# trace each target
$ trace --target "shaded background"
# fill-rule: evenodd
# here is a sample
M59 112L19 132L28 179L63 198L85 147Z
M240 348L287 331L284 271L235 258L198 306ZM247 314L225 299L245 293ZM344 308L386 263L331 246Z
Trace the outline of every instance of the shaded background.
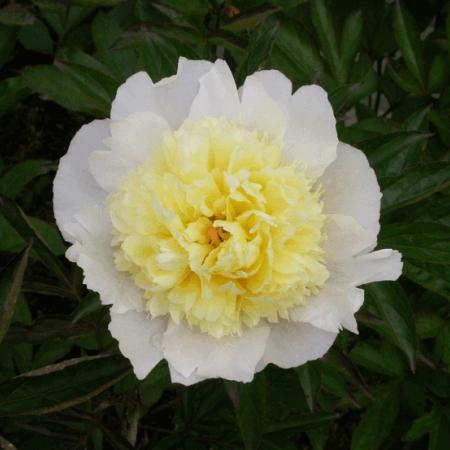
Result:
M449 3L435 0L390 1L214 0L72 0L0 1L0 194L0 391L0 448L26 450L90 449L215 450L374 449L448 450L450 446L449 395L450 340L449 317L450 281L450 172ZM62 257L66 248L53 222L51 187L57 164L77 129L94 118L107 118L117 87L133 72L145 69L155 81L175 73L179 55L194 59L226 58L239 85L247 75L260 68L279 68L298 86L316 82L327 90L336 115L340 139L365 151L383 189L381 247L398 248L405 257L404 276L398 281L366 285L366 303L357 315L360 331L359 337L342 330L334 347L324 358L289 371L270 366L249 385L212 379L188 388L171 384L163 362L142 382L137 381L107 330L108 310L100 305L97 295L83 288L81 272Z

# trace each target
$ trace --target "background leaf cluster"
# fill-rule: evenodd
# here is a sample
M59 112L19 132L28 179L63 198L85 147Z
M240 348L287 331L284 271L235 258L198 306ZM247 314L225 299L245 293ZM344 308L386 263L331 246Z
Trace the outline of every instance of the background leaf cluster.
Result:
M0 449L117 449L267 450L326 449L374 450L378 449L445 450L450 447L450 338L449 315L450 285L450 101L449 68L450 36L449 3L435 0L383 1L323 0L123 0L0 1L0 269ZM317 82L328 91L338 122L339 138L363 150L376 172L383 191L380 246L398 249L404 254L404 275L399 281L367 285L365 305L358 314L359 337L342 330L332 350L323 358L290 371L270 366L249 385L212 380L187 388L170 383L166 365L162 362L144 381L138 382L107 331L108 313L95 294L83 288L81 272L63 258L65 247L53 221L51 203L51 185L57 164L76 130L94 117L106 118L117 87L132 73L145 69L155 81L175 73L179 55L195 59L226 58L240 84L248 74L263 67L280 69L298 86Z

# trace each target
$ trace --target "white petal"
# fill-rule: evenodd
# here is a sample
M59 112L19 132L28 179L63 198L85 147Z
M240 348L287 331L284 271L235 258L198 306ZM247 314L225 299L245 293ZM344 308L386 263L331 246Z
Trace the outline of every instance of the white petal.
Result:
M172 82L166 84L162 80L154 86L157 87L161 105L162 116L167 119L172 129L178 129L189 114L192 103L199 90L200 85L199 82L200 78L210 70L214 66L210 61L200 60L191 60L181 57L178 63L177 75Z
M204 380L208 378L206 377L202 377L194 373L187 377L185 377L175 370L173 366L169 364L169 367L170 375L172 383L177 383L182 384L186 386L189 386L195 384Z
M287 117L289 113L289 109L292 93L292 82L283 74L276 70L263 70L254 73L251 77L254 77L262 83L266 91L270 96L278 105L278 106Z
M160 109L157 100L153 83L150 77L147 73L142 71L134 74L131 76L118 88L115 99L113 101L111 109L111 120L119 120L125 118L132 113L150 111L157 113L159 113Z
M328 168L320 179L324 192L323 198L324 204L324 213L329 214L339 214L352 216L365 228L378 234L380 228L379 223L381 194L375 173L369 164L365 155L359 150L347 144L339 143L336 161Z
M96 151L91 154L89 158L89 167L98 184L107 192L112 192L116 190L121 179L131 170L136 168L149 157L150 153L162 142L164 135L169 129L167 122L165 120L151 112L130 113L125 119L111 123L111 138L107 141L110 151Z
M74 237L65 230L65 225L73 221L74 214L81 209L91 205L102 204L106 194L99 187L90 173L88 166L88 157L93 151L106 148L103 142L109 135L109 120L95 120L79 130L71 141L68 151L61 159L53 184L53 203L56 222L63 235L64 239L70 242L75 242Z
M162 143L165 134L170 130L167 121L152 112L143 112L141 113L133 113L123 120L111 123L111 139L109 145L113 152L117 152L138 163L145 161L153 149Z
M336 128L336 122L331 105L328 100L327 94L320 86L311 85L302 87L296 91L292 97L289 109L289 126L285 138L285 157L289 160L297 160L304 163L308 174L313 177L318 177L336 159L336 150L338 143Z
M137 287L133 281L126 273L117 271L114 264L113 250L111 246L111 224L107 213L102 207L91 207L77 213L74 218L75 222L67 225L77 241L75 246L71 247L65 255L83 269L84 283L88 288L99 293L102 304L113 304L112 311L117 312L124 312L130 310L144 310L144 304L141 290Z
M273 137L282 137L286 131L287 123L286 117L277 104L270 96L265 89L263 84L254 75L247 77L242 88L241 105L241 119L243 124L249 128L266 132Z
M144 72L140 72L132 76L119 88L115 99L112 105L111 116L112 120L120 120L135 112L151 111L165 118L172 129L177 129L188 115L193 100L199 90L199 79L214 65L210 62L201 60L191 61L180 57L178 64L177 75L163 79L154 84L148 75Z
M333 343L338 333L329 332L319 329L308 323L283 321L271 326L271 330L266 349L263 358L266 363L273 363L279 367L286 368L296 367L310 361L321 357L326 353Z
M400 277L402 270L402 265L401 255L398 251L389 249L384 249L356 257L345 261L341 261L336 263L332 262L329 265L329 269L332 276L335 281L342 285L349 285L357 286L368 283L379 281L394 281Z
M217 60L212 69L200 78L200 88L191 106L189 117L193 119L198 119L206 116L223 117L232 120L237 120L239 113L239 96L233 76L227 64L222 60Z
M353 315L362 307L364 299L364 290L353 287L342 287L328 282L318 294L307 298L307 305L296 307L290 311L290 318L295 321L309 323L323 330L336 333L343 327L357 334L357 323Z
M116 152L99 150L92 153L89 159L89 168L98 185L105 191L109 193L115 191L123 178L129 171L133 170L136 166L133 160L125 158L126 156Z
M216 338L189 328L185 323L178 325L170 322L167 330L163 337L163 353L168 362L184 377L188 378L193 374L203 377L214 378L218 377L230 380L247 382L252 380L255 372L255 368L258 362L263 355L269 331L267 326L254 327L245 331L242 336L229 336L221 338Z
M160 347L161 337L167 326L167 320L163 318L150 319L145 313L141 313L134 311L129 311L125 313L117 313L111 312L111 321L108 327L113 337L117 339L121 353L129 359L133 367L133 371L138 379L144 379L163 357L163 355Z
M332 214L327 216L327 220L325 228L326 239L323 246L326 253L326 261L344 260L352 257L367 250L370 250L375 247L377 242L376 235L373 231L365 230L352 216L334 215Z

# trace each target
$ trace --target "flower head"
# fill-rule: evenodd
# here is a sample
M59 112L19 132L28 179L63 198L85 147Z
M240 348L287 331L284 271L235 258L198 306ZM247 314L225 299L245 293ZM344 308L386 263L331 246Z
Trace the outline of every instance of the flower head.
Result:
M56 220L66 240L72 243L66 255L83 269L85 285L99 293L103 303L112 305L110 329L124 355L131 359L136 375L142 379L163 357L168 361L173 381L190 384L212 376L247 382L270 361L284 368L295 366L324 355L342 327L357 332L354 314L363 303L363 291L356 286L369 282L397 278L401 272L400 254L391 250L373 251L379 229L380 191L374 174L362 152L337 141L333 112L324 91L318 86L304 86L293 94L290 82L278 71L260 71L247 78L239 93L226 63L180 60L177 75L154 84L146 73L135 74L120 87L112 106L111 119L93 122L79 130L61 161L54 185L54 203Z

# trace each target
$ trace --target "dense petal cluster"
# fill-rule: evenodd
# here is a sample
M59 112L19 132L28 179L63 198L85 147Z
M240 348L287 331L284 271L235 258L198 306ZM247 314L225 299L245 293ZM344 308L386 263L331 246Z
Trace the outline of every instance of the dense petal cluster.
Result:
M209 117L200 120L185 122L181 128L166 136L162 144L142 166L128 174L116 192L110 197L109 205L114 232L115 259L118 270L131 273L137 285L143 289L148 309L153 317L169 314L176 325L182 320L216 337L233 334L242 334L243 326L254 327L264 318L271 322L289 318L289 308L303 304L308 295L316 293L329 276L324 262L323 229L325 221L318 187L312 179L303 174L296 163L283 164L281 142L269 138L264 133L247 129L236 123Z
M132 76L119 89L112 106L110 119L94 121L78 130L60 164L54 183L54 208L56 221L65 239L72 244L65 255L83 270L85 286L99 293L103 304L111 305L110 333L117 339L122 353L130 359L137 377L144 378L161 359L167 360L173 382L188 384L215 377L248 382L269 363L290 368L325 355L342 327L357 333L355 314L363 303L364 291L357 286L381 280L396 280L402 271L401 255L392 249L374 250L377 244L381 193L374 173L362 151L338 142L334 115L326 94L319 86L304 86L293 93L290 81L278 71L261 71L249 76L238 91L226 62L190 61L180 58L177 74L155 84L143 71Z

